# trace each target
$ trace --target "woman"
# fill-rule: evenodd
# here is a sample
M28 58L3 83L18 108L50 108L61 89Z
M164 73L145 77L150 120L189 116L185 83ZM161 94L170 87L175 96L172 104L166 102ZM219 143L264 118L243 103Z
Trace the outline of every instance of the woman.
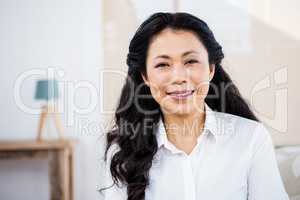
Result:
M115 127L107 134L105 155L107 176L106 183L107 187L100 190L106 199L119 200L194 200L198 199L213 200L284 200L288 198L283 185L276 162L271 139L266 129L257 119L220 63L224 57L221 47L215 39L213 34L206 23L196 17L186 13L156 13L149 18L139 27L130 43L127 63L129 68L126 82L123 87L115 116Z

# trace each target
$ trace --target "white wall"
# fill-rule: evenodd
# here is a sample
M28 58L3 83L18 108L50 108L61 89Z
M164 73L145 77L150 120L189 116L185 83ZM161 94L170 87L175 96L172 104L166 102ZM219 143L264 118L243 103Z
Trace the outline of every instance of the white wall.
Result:
M15 101L14 96L15 81L27 72L33 69L45 69L52 66L55 71L60 70L64 72L64 76L58 78L64 87L68 80L69 87L83 87L75 90L75 94L67 95L70 90L62 90L61 95L65 97L60 100L65 106L62 111L62 118L67 136L79 138L79 144L76 149L75 165L75 199L96 199L96 140L99 134L98 130L88 131L77 126L85 120L93 124L102 122L99 110L101 100L97 91L95 99L97 107L85 113L81 114L74 112L75 107L67 107L74 101L78 107L87 108L90 104L89 97L90 91L83 85L88 82L99 91L100 84L99 75L102 60L101 55L101 0L0 0L0 105L0 140L35 139L39 114L30 114ZM0 161L0 200L24 199L38 200L47 199L49 194L46 161L38 160L36 161ZM22 103L29 107L37 108L41 105L33 99L36 79L46 77L34 75L29 77L23 81L20 90ZM55 136L53 126L48 128L50 135Z

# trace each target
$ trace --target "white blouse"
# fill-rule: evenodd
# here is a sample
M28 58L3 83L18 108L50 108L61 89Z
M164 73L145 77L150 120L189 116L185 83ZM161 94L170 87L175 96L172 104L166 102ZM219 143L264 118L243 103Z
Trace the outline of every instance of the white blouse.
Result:
M280 176L279 171L275 157L274 149L272 140L266 128L260 123L234 115L212 111L207 104L205 104L206 116L204 128L204 132L198 137L196 145L193 150L189 155L177 148L172 143L168 141L162 119L160 121L157 137L159 149L153 161L149 176L150 180L150 185L146 188L145 195L146 200L238 200L287 200L289 199ZM104 191L102 195L102 199L109 200L127 200L126 188L124 185L118 186L114 186ZM111 186L112 182L109 170L109 161L104 169L107 178L102 179L101 185ZM113 150L109 151L109 156L113 155L114 150L119 149L115 146Z

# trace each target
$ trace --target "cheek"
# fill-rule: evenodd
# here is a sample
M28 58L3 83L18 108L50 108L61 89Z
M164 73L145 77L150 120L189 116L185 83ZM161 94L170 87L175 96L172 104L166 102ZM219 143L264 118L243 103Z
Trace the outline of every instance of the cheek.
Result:
M151 93L154 99L158 101L166 95L165 91L166 79L162 78L162 76L156 75L149 77L149 85Z
M163 88L162 88L158 86L153 86L153 84L150 88L151 94L154 99L158 102L164 97L164 92Z
M209 88L209 70L200 70L192 74L192 80L195 86L196 90L195 94L199 97L202 98L206 96L208 92Z
M196 98L204 99L207 95L209 90L209 85L207 84L202 84L201 86L197 88L195 95L196 95Z

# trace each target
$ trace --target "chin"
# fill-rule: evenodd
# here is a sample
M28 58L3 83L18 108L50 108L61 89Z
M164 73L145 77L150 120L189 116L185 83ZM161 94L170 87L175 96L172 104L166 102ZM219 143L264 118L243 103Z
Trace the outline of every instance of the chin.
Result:
M175 105L177 106L168 107L170 108L165 108L166 112L166 114L170 114L183 115L188 115L194 112L195 112L196 108L195 110L192 106L182 105Z

